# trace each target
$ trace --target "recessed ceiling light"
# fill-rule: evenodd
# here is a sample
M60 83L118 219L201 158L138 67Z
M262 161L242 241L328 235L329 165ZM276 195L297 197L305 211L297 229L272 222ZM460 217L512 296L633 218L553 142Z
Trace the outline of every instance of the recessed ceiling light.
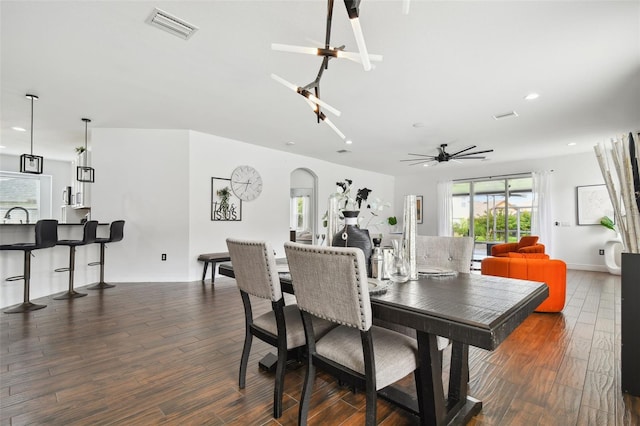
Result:
M287 142L286 141L286 145L290 146L295 145L295 142L291 141Z
M346 139L345 144L349 145L353 143L353 141L351 140L347 140Z
M429 165L430 164L427 163L423 164L423 167L429 167Z
M526 95L524 99L527 100L534 100L540 97L538 93L528 93L530 94Z
M576 146L577 144L576 142L572 142L567 144L569 146Z
M12 127L13 130L23 132L27 130L25 129L23 129L25 128L14 126L16 127Z
M7 147L5 146L1 146L0 144L0 149L3 149Z

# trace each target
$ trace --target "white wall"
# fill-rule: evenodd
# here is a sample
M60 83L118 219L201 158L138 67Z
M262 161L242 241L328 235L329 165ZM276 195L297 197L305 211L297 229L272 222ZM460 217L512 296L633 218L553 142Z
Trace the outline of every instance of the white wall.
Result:
M552 257L564 260L569 268L599 271L606 271L604 264L604 256L598 255L598 250L603 248L606 241L615 237L614 233L601 226L578 226L576 218L576 186L604 184L595 156L592 152L554 158L525 160L504 164L491 165L487 162L478 162L476 167L457 167L457 164L441 164L431 168L418 175L396 177L395 206L402 206L402 197L407 194L424 195L424 223L418 226L418 233L424 235L437 235L436 212L436 186L438 181L500 175L506 174L547 170L552 170L552 197L554 221L569 223L569 226L554 226L551 245L552 249ZM401 210L396 210L399 218Z
M284 242L289 240L289 222L290 176L292 171L298 168L305 168L313 171L318 177L318 200L320 221L325 211L329 195L336 191L336 182L348 178L353 180L354 188L367 187L373 189L371 197L380 197L390 201L393 199L394 177L346 167L299 155L265 148L212 135L191 131L190 146L190 240L190 257L189 280L200 279L203 265L195 260L200 253L227 251L225 239L230 237L265 240L271 243L278 256L284 256ZM229 178L235 166L250 165L259 171L263 180L263 192L255 201L242 203L242 222L230 222L210 221L211 177ZM326 230L319 224L320 234Z
M249 144L199 132L176 130L92 129L93 166L96 170L96 180L92 193L92 218L99 221L126 220L124 241L110 245L106 255L106 280L116 282L173 281L199 280L203 265L196 260L199 253L227 251L225 239L230 236L265 240L271 243L279 256L284 256L283 243L289 239L289 188L291 171L302 166L315 172L319 179L319 218L325 210L328 197L335 189L335 182L348 178L353 179L355 188L366 186L374 190L372 196L393 200L394 177L342 166L290 153L268 149ZM211 177L229 177L234 168L244 164L254 166L263 176L263 192L259 198L251 202L242 202L242 222L211 222ZM161 261L161 253L167 253L167 261Z
M190 192L189 131L182 130L92 129L93 165L96 171L96 180L92 189L92 219L104 222L125 219L124 241L109 245L106 253L105 280L115 282L172 281L184 280L189 263L189 227L190 215L189 198ZM161 261L162 253L167 254L167 261Z

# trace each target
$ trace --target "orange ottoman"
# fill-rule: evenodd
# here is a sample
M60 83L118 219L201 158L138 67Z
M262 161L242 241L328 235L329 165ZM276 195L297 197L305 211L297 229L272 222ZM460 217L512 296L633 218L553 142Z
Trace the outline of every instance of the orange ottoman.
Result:
M481 274L534 281L547 283L549 290L549 297L538 306L535 310L537 312L558 312L562 311L565 305L566 289L566 264L561 260L553 259L549 259L547 255L519 255L510 254L510 257L489 257L482 260L481 269Z

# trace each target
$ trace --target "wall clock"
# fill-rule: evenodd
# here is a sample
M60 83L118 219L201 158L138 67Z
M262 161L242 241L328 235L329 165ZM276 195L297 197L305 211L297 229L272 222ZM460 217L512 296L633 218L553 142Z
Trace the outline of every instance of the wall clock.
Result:
M234 193L237 197L244 201L251 201L256 199L262 192L262 178L257 170L250 166L243 165L235 168L231 175L231 186Z

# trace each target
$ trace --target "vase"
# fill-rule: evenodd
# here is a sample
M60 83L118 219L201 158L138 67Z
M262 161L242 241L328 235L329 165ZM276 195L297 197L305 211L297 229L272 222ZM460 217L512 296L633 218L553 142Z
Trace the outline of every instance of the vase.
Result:
M405 241L400 239L392 239L393 250L392 255L386 260L385 269L388 273L390 280L395 283L403 283L409 280L410 271L409 262L406 253L406 248Z
M370 260L372 251L372 244L368 230L359 228L357 224L357 218L360 211L343 211L343 215L345 219L345 224L342 230L338 231L333 237L331 245L337 247L358 247L363 251L367 268L367 276L371 276Z
M417 203L415 195L406 195L404 201L403 239L406 247L406 254L409 265L409 279L414 280L418 280L417 263L416 241L417 229Z

